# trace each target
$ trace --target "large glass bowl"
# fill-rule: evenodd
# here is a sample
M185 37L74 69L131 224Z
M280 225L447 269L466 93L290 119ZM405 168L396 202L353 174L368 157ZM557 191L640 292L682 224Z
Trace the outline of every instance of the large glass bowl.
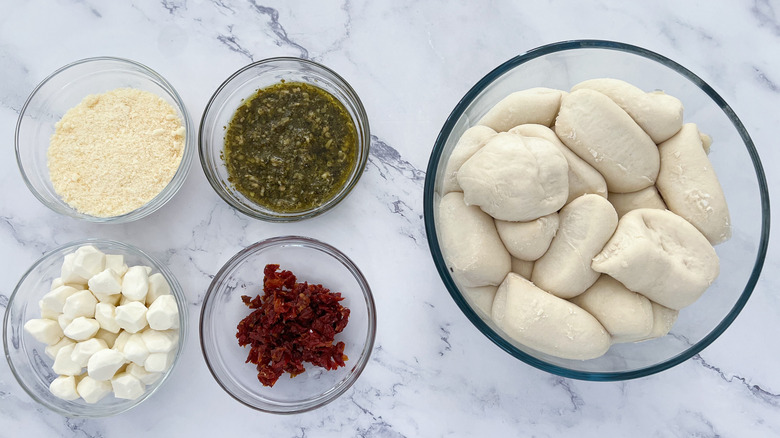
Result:
M765 259L769 233L770 213L766 180L757 152L744 126L729 105L703 80L681 65L663 56L639 47L610 41L577 40L561 42L543 46L511 59L490 72L465 94L446 121L436 141L428 166L424 192L424 208L426 232L435 265L449 293L470 321L488 338L511 355L539 369L562 376L586 380L613 381L642 377L668 369L692 357L714 341L734 321L753 291ZM541 353L512 340L488 318L475 310L453 280L444 262L437 232L437 201L441 197L446 163L457 141L465 130L476 123L494 104L512 92L535 87L545 87L567 90L583 80L604 77L621 79L646 90L661 90L680 99L685 107L684 121L696 123L702 132L712 135L713 143L709 157L723 187L731 214L733 238L715 247L720 260L721 272L717 279L697 302L682 310L670 334L658 339L637 343L616 344L602 357L585 361L561 359Z
M290 222L317 216L331 209L343 200L352 190L362 175L368 157L370 145L370 133L368 119L364 108L357 94L341 76L323 65L305 59L282 57L263 60L247 65L230 76L215 92L205 108L200 126L199 149L201 164L208 180L218 195L230 205L248 216L271 222ZM244 101L261 89L277 84L283 81L306 83L326 91L344 105L355 126L357 137L357 157L345 182L333 196L317 206L304 210L292 212L280 212L257 204L240 192L228 181L229 175L223 157L226 130L235 112Z
M373 348L376 330L376 311L370 287L359 269L347 256L328 244L307 237L287 236L272 238L258 242L240 251L225 264L215 276L204 299L200 321L201 347L209 369L218 383L227 393L240 402L259 411L282 414L300 413L320 407L334 400L350 388L360 375L367 363ZM349 356L345 366L332 371L305 363L306 371L292 378L285 372L272 387L264 387L258 379L256 365L246 362L250 347L239 346L236 336L238 323L253 311L242 302L241 295L253 297L263 294L263 269L268 264L279 264L281 269L288 270L297 276L297 281L320 284L334 292L339 292L344 298L341 304L350 309L349 321L344 330L336 335L335 342L343 341L345 345L344 354Z
M187 337L187 304L182 288L169 269L155 258L139 249L128 244L112 240L90 238L65 244L47 253L32 265L19 281L8 302L3 328L3 340L5 355L12 372L23 389L35 400L44 406L62 415L70 417L86 417L91 418L111 416L129 410L146 400L163 385L178 363ZM45 346L24 330L23 326L29 319L41 317L38 303L42 296L49 292L52 281L60 276L64 256L85 245L91 245L107 254L122 254L128 266L142 265L151 267L153 273L158 272L165 277L176 300L179 313L179 336L176 357L170 368L154 383L146 387L145 391L139 398L132 400L116 398L111 394L91 405L80 398L72 401L63 400L51 394L49 384L57 376L51 368L53 360L43 353Z
M37 199L55 212L78 219L99 223L124 223L142 218L156 211L172 198L183 184L190 168L195 149L196 133L182 99L168 81L150 68L131 60L112 57L97 57L79 60L58 69L40 83L31 93L20 112L15 134L15 147L17 162L25 183ZM56 193L49 177L47 153L51 137L55 131L55 125L67 111L80 103L87 95L104 93L119 88L132 88L150 92L162 98L175 109L186 131L183 155L176 172L164 189L145 204L130 212L112 217L97 217L80 212L69 205Z

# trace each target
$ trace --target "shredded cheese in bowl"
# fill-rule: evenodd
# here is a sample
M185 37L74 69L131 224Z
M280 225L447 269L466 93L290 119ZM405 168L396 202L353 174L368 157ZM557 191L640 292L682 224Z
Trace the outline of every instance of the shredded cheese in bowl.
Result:
M57 124L48 149L48 166L50 179L57 194L69 205L82 213L97 217L111 217L126 214L143 206L160 193L172 179L184 155L185 129L175 109L162 98L151 92L130 88L119 88L102 94L90 95L68 111Z

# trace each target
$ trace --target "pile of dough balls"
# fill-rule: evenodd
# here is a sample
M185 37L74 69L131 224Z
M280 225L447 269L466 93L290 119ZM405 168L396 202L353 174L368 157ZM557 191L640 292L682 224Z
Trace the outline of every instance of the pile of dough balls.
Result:
M570 92L539 87L512 93L489 110L476 125L466 130L455 146L445 169L442 194L438 208L438 229L443 256L452 276L472 305L491 318L497 326L517 342L547 354L568 359L591 359L602 355L615 343L643 341L668 334L677 317L679 310L697 300L719 274L719 261L713 246L730 238L730 219L725 197L708 158L711 139L691 123L683 124L683 105L679 100L662 92L646 92L619 79L591 79L574 86Z
M90 244L64 256L60 277L54 280L51 289L39 302L41 318L26 321L24 329L38 341L46 344L45 354L54 361L51 369L59 376L50 383L51 394L66 400L74 400L80 397L88 403L95 403L111 393L119 399L135 399L144 394L147 386L156 382L174 361L179 342L179 317L177 303L165 278L146 266L127 266L122 255L105 254Z

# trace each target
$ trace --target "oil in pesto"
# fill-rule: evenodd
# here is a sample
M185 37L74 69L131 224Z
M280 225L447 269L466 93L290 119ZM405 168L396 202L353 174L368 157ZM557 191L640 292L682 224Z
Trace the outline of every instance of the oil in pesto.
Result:
M346 182L357 161L357 135L355 125L343 104L326 91L306 83L284 81L258 91L244 101L236 111L227 127L223 155L230 182L234 188L259 205L279 213L291 213L309 210L323 204L332 198Z

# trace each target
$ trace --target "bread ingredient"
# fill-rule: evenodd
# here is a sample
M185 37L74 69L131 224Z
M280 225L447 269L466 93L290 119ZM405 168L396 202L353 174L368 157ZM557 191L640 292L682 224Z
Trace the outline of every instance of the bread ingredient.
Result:
M648 340L664 336L668 334L676 321L679 314L679 310L671 309L651 301L651 304L653 312L653 327L651 331L647 336L639 340Z
M520 136L508 133L500 133L490 139L487 143L462 165L457 175L458 181L463 190L464 200L468 205L476 205L494 218L509 221L530 221L554 212L563 206L568 196L568 166L564 156L548 141L540 138Z
M548 345L547 333L526 331L527 319L514 319L507 306L531 312L540 302L559 307L548 296L563 298L582 305L578 312L591 313L605 326L612 342L636 342L668 334L681 308L695 301L718 275L719 263L712 245L730 237L730 223L723 193L707 156L712 139L691 124L682 125L682 102L661 92L647 93L621 80L595 79L577 84L570 93L540 88L514 93L501 101L461 137L447 165L442 199L437 207L440 243L446 265L469 302L483 312L492 303L491 315L508 336L528 346L563 358L576 356ZM519 294L508 300L507 283L519 284L517 278L526 277L541 294ZM557 167L561 157L546 153L529 153L541 141L562 155L566 166ZM548 208L560 202L561 191L569 195L559 206ZM567 183L562 185L561 170L565 170ZM549 220L557 214L557 227ZM510 258L508 275L505 256ZM555 120L555 131L547 128Z
M552 240L558 229L559 225L559 220L558 213L552 213L529 222L514 222L495 220L496 229L504 245L511 255L516 258L529 261L534 261L541 257L548 249Z
M452 151L446 166L442 188L442 195L454 191L463 191L457 181L457 173L461 166L466 161L490 139L497 133L487 126L477 125L466 130L461 136Z
M559 213L560 226L546 253L535 262L531 279L537 286L550 293L562 298L571 298L583 292L597 280L600 274L591 268L591 259L600 252L615 230L618 222L617 215L611 204L604 197L586 193L565 206Z
M24 329L34 337L37 341L49 345L57 344L63 337L63 332L57 321L46 319L30 319L24 325Z
M659 154L655 143L626 112L608 97L596 91L583 89L568 94L562 99L560 111L555 123L555 132L564 144L603 175L609 191L621 193L638 191L654 184L659 170Z
M496 104L481 118L477 124L487 126L498 132L504 132L516 126L524 124L538 124L549 126L553 123L561 102L562 91L548 88L539 87L515 92L507 96Z
M514 273L509 273L498 289L493 304L492 319L501 329L514 339L523 344L538 351L558 357L583 360L598 357L604 354L610 346L610 335L592 315L576 305L542 290L529 281Z
M606 197L607 195L607 186L603 176L599 172L569 149L557 136L554 131L546 126L535 124L524 124L512 128L507 132L527 137L536 137L545 139L554 145L564 156L568 165L568 181L569 193L566 202L567 204L576 198L587 193L597 194Z
M178 314L178 310L174 296L168 294L160 296L149 306L147 315L146 316L150 327L155 330L167 330L176 328L179 324Z
M60 376L51 381L49 388L53 395L65 400L74 400L80 397L76 389L76 379L72 376Z
M629 114L634 121L650 136L655 143L660 143L668 139L679 131L682 126L683 118L683 103L678 99L660 91L646 92L633 85L621 80L610 78L601 78L583 81L571 88L571 92L585 88L596 91L607 96Z
M529 280L530 280L535 262L533 261L528 261L520 259L513 257L511 263L511 271Z
M624 193L609 193L608 199L615 209L619 218L631 211L640 208L652 208L666 210L666 205L654 185L636 192Z
M356 127L346 107L327 91L306 82L283 82L259 90L241 104L229 122L225 136L223 156L231 184L251 201L274 212L288 213L310 210L331 200L345 184L357 164L358 144Z
M60 278L53 282L53 288L38 303L45 318L28 320L24 329L39 341L47 344L46 355L55 360L51 369L60 376L51 383L50 389L54 395L72 401L80 396L88 403L96 403L111 392L118 398L136 398L145 392L145 385L155 382L161 373L172 365L178 343L178 307L166 279L159 272L148 277L148 284L142 285L137 282L146 278L151 268L144 266L127 267L122 256L104 254L92 245L86 245L65 256ZM150 293L140 294L143 289L154 290L155 299L149 305L163 308L162 319L168 324L163 332L149 328L145 317L148 312L145 303ZM117 290L120 284L127 286L133 298L142 301L131 301L119 293L105 295L126 301L117 307L110 303L98 301L90 289L78 290L79 286L88 285L106 293ZM135 363L145 369L141 392L136 382L143 373L136 371L130 378L117 375L129 363ZM143 273L137 279L132 276L126 281L122 278L133 272ZM66 284L62 281L62 277L81 282Z
M695 226L714 245L728 240L731 236L730 215L724 194L714 170L702 145L700 134L695 124L687 123L675 136L657 146L662 160L657 183L658 189L670 210L682 217Z
M692 225L684 219L668 210L648 209L636 209L621 217L615 232L598 255L593 258L592 270L610 275L631 290L642 294L651 300L670 308L678 310L693 303L715 279L719 272L719 261L714 249L704 236Z
M473 307L483 312L486 316L490 315L495 294L497 290L497 286L488 285L488 286L471 287L463 286L462 289L464 295Z
M80 396L88 403L93 404L104 398L106 396L112 392L112 385L107 381L96 380L88 375L81 377L76 388L77 392L76 397Z
M116 398L133 400L141 396L145 391L145 385L136 377L126 372L118 374L111 379L111 383L112 389Z
M348 358L344 353L345 343L341 341L334 343L336 335L344 330L349 320L350 310L339 303L344 299L339 292L333 292L319 284L299 283L292 272L279 269L279 265L269 264L264 267L263 294L252 298L245 295L240 298L253 311L238 323L236 337L240 346L251 346L246 362L256 364L259 381L265 386L272 386L285 371L292 377L305 372L304 361L331 371L344 366Z
M440 200L438 217L441 247L446 264L456 282L461 286L476 287L489 285L498 286L511 268L511 257L501 241L492 218L476 206L466 206L461 192L450 192Z
M594 284L583 293L569 300L592 314L604 327L610 334L613 342L634 342L648 337L653 328L654 318L653 309L650 301L644 296L629 290L618 281L607 275L601 275Z
M48 170L53 187L66 203L81 213L97 217L110 217L126 214L148 203L166 187L178 169L184 152L184 129L181 118L173 107L162 98L148 91L128 88L120 88L101 94L87 96L79 104L68 111L56 125L48 151Z

